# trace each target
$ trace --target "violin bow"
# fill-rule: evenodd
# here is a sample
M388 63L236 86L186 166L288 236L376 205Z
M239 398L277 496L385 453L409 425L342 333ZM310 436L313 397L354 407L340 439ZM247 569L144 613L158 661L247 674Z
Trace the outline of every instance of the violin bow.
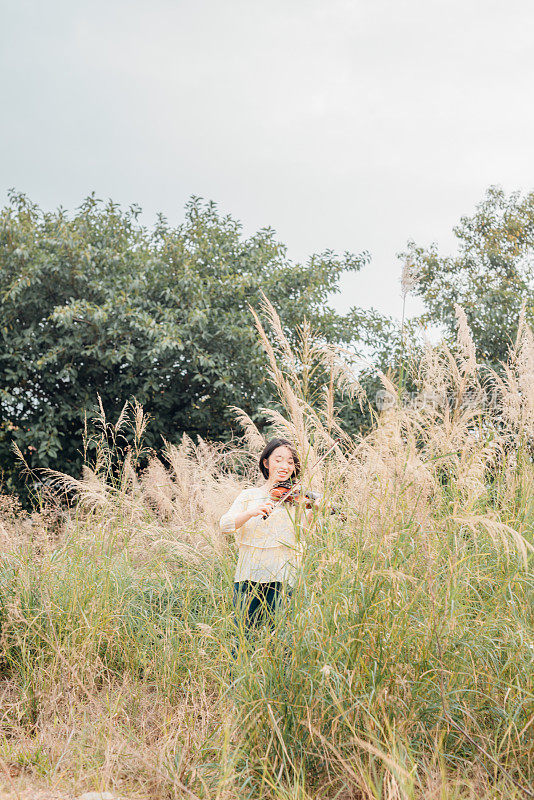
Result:
M261 517L266 520L271 513L289 497L295 492L296 486L290 488L274 505L267 517ZM340 438L335 438L333 446L317 460L312 466L309 471L311 473L326 457L336 446L341 440Z

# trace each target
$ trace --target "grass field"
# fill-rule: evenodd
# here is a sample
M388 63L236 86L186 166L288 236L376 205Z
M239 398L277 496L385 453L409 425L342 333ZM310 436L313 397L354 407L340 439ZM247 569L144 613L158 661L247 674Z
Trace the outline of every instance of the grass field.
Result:
M128 407L113 426L101 415L97 458L79 480L51 473L56 488L76 498L68 515L58 514L51 500L32 514L22 513L15 499L1 495L0 636L0 768L6 787L24 779L74 792L103 788L125 797L302 800L369 798L389 800L473 798L484 800L534 797L534 581L533 577L534 471L530 453L534 434L534 343L523 320L503 378L479 370L461 310L455 355L443 347L428 349L418 369L419 402L404 404L401 387L382 377L392 400L365 437L351 439L339 426L332 388L338 385L354 403L361 394L359 384L333 350L314 348L306 338L298 357L288 348L272 311L272 334L260 331L286 413L270 412L273 430L293 437L310 465L339 437L337 448L308 478L341 513L319 510L314 527L304 532L307 551L291 604L272 635L261 629L247 650L242 640L238 663L232 663L231 594L237 547L219 532L218 520L242 486L255 482L254 463L264 439L243 413L244 440L226 446L183 438L180 446L169 445L143 471L137 470L147 419L139 406ZM305 369L320 362L326 370L324 397L311 403ZM129 426L136 445L124 454L119 437ZM492 407L479 398L491 384Z

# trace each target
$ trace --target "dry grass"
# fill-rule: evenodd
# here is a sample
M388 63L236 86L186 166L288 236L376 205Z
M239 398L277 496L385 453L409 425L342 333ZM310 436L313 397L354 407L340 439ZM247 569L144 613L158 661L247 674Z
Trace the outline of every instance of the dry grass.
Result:
M265 439L242 409L234 410L244 429L243 441L228 446L184 437L178 446L166 442L161 454L139 469L147 418L140 406L124 407L116 423L109 424L101 407L96 458L80 480L49 471L56 493L67 491L77 499L68 518L49 504L31 515L24 515L14 499L0 497L1 733L0 762L4 773L74 791L105 787L127 797L302 800L522 798L532 793L534 750L533 468L531 455L534 385L534 339L523 318L503 377L480 371L463 311L458 309L458 348L427 348L416 377L421 395L409 404L387 375L381 379L392 400L367 436L352 438L341 428L335 404L337 388L354 402L365 402L363 391L340 350L318 344L309 327L301 329L301 348L293 353L274 310L266 299L262 310L268 329L254 316L285 413L265 408L274 433L289 436L298 444L307 482L344 513L319 512L315 529L307 534L305 560L290 614L273 636L260 631L254 648L231 665L230 597L236 549L219 534L217 521L240 488L256 483L255 462ZM128 430L134 445L123 451L120 436ZM316 470L311 467L337 440L336 447ZM480 401L489 386L493 393L493 408Z

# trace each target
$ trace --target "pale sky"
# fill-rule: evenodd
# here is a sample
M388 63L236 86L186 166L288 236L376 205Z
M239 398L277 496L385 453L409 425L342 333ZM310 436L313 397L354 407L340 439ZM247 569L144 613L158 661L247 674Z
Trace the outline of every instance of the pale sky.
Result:
M399 252L410 237L423 246L436 241L444 254L453 250L452 228L463 214L471 214L490 184L500 184L506 191L534 189L534 3L529 0L225 0L46 0L0 0L1 24L2 124L0 128L0 202L5 203L9 186L21 190L45 208L75 208L90 191L125 205L137 202L144 210L143 222L150 225L161 210L173 225L182 221L185 201L193 194L216 201L221 211L242 220L246 234L270 224L296 261L325 249L372 252L372 263L357 276L348 276L333 304L341 312L356 304L399 317L401 312ZM410 299L408 314L419 312L419 303Z

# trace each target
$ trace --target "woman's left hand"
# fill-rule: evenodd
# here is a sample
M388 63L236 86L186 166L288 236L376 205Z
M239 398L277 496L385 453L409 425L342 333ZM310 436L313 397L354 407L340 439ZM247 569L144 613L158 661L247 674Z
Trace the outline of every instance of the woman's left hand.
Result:
M305 513L308 520L309 521L315 516L315 512L318 507L319 509L320 503L320 498L315 498L311 506L304 509L304 513Z

